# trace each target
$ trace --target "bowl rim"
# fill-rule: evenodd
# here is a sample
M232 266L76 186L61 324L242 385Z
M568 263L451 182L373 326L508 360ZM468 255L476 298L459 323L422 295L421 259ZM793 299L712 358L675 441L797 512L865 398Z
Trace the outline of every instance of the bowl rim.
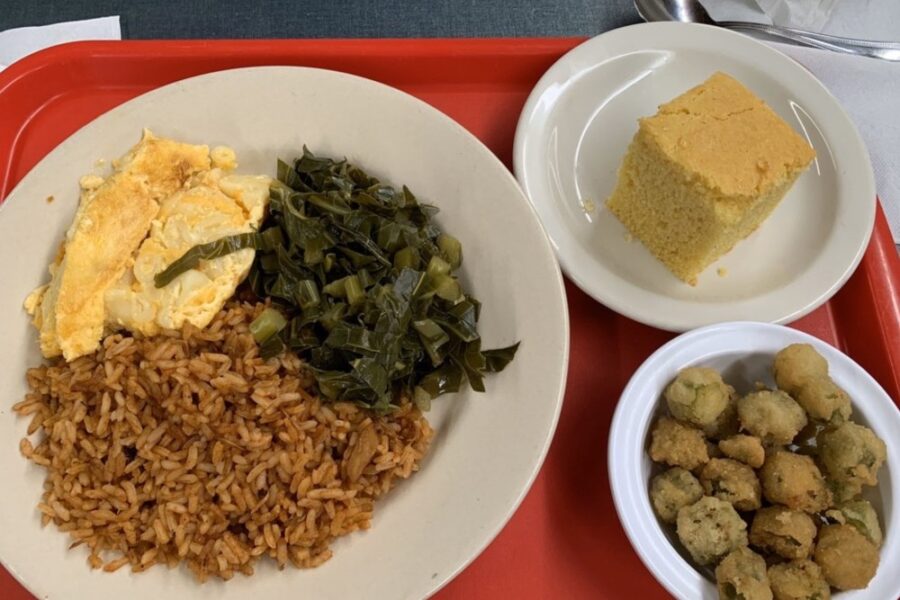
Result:
M880 384L850 357L831 345L809 334L781 325L758 322L738 321L711 325L688 332L673 339L651 354L635 372L622 392L612 420L608 444L608 474L615 508L621 524L632 546L645 566L669 593L681 599L704 597L715 592L714 585L684 559L666 535L651 506L641 464L646 459L645 441L662 393L658 373L665 373L666 382L681 368L732 352L775 351L764 347L782 347L790 343L809 343L826 358L830 367L845 372L839 384L866 392L864 402L854 399L854 407L883 440L900 440L900 410ZM887 445L887 459L881 473L880 487L887 492L881 518L885 539L880 551L880 569L867 589L839 593L841 599L860 598L881 588L900 590L900 572L890 573L883 565L900 563L900 515L895 498L900 498L900 474L891 464L900 464L900 442ZM655 387L654 402L644 401L650 386ZM845 380L848 373L853 377L852 386ZM880 587L873 590L872 582Z

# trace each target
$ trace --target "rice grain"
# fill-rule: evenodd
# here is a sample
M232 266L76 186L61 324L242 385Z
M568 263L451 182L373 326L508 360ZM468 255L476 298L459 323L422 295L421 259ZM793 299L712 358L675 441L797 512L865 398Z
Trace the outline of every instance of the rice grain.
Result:
M311 391L312 380L297 357L288 354L265 362L260 357L248 326L266 305L230 302L204 331L190 326L147 339L120 334L108 335L98 352L67 364L59 359L28 371L29 393L13 408L20 417L31 417L28 434L37 433L37 440L23 439L18 447L25 458L47 469L44 494L38 505L44 524L51 522L87 549L90 568L111 572L128 565L137 573L157 564L185 564L199 581L253 574L255 561L267 555L280 567L314 568L331 558L330 543L338 537L370 528L374 501L417 470L433 433L422 413L407 400L389 415L379 416L350 403L323 404Z

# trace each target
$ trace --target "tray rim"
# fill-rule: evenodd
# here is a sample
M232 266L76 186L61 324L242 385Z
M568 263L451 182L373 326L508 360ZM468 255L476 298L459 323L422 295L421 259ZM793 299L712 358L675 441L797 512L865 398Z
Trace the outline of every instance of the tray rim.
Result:
M416 56L446 58L451 56L506 55L538 54L570 49L590 38L582 36L549 36L544 37L428 38L345 38L191 39L93 40L66 42L36 51L14 62L0 73L0 96L18 79L50 64L89 57L106 59L135 57L161 59L205 51L221 56L237 56L266 57L279 50L299 51L309 49L326 56L358 56L360 48L372 55L394 56L412 51Z
M232 58L263 60L278 52L290 54L295 60L291 63L276 60L257 64L297 64L306 56L325 58L358 57L362 49L372 58L395 58L413 55L418 58L443 59L465 57L518 57L525 61L542 57L550 59L548 66L559 56L587 38L579 37L543 37L539 38L418 38L226 40L139 40L71 42L40 51L14 63L0 74L0 103L5 99L5 94L57 65L88 61L167 60L202 55L206 59L226 60ZM879 326L872 353L881 355L880 382L896 402L900 402L900 261L879 203L872 239L860 265L845 287L828 304L830 311L843 314L839 322L852 327L854 323L843 319L857 308L851 294L864 294L865 307ZM11 159L13 153L4 156L10 148L15 149L24 122L14 122L7 128L15 135L6 137L0 122L0 158ZM857 352L870 350L848 343L839 326L835 329L837 346L855 358ZM0 203L10 190L8 164L0 164ZM38 110L48 98L34 98ZM224 67L231 68L246 65L246 61ZM130 81L129 85L140 86L140 81ZM211 71L204 68L192 74Z

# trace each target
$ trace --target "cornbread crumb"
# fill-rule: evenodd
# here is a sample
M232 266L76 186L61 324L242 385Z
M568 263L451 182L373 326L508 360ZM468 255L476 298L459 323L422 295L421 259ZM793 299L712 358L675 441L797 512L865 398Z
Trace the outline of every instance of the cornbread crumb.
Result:
M715 73L705 82L660 107L655 116L639 119L639 128L630 145L619 171L617 185L607 202L609 209L673 274L693 286L703 270L757 228L775 208L796 179L816 157L813 148L769 107L735 79L723 73Z
M586 214L590 215L594 213L596 209L596 204L593 200L584 200L582 206L583 210Z
M82 176L79 180L79 187L83 190L87 191L96 189L100 187L104 182L104 178L98 175L92 174Z
M719 277L723 277L727 276L728 272L726 268L720 266L717 270L717 274Z

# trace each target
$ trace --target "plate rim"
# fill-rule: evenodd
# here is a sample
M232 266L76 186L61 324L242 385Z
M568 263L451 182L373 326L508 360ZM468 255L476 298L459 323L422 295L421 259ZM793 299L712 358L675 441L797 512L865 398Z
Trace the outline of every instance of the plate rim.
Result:
M711 25L677 22L644 22L611 30L588 39L565 53L544 73L530 93L517 122L513 150L513 170L530 203L536 207L553 205L553 200L533 197L533 181L542 178L529 175L525 156L529 147L534 147L537 133L543 125L533 130L530 122L539 111L541 102L550 85L563 81L567 83L582 75L585 68L571 69L570 63L578 62L583 53L604 54L605 46L633 37L634 50L667 49L663 44L641 45L638 38L651 39L657 34L679 35L688 30L693 34L692 44L708 44L713 41L730 40L799 71L809 84L831 104L841 118L840 126L850 133L849 140L853 145L852 153L859 157L862 177L866 190L858 195L868 197L865 201L865 225L854 238L854 252L845 263L839 275L828 283L817 287L817 294L803 303L794 303L788 308L774 310L759 306L752 306L757 320L775 324L785 324L798 320L821 306L839 291L856 270L868 248L874 228L877 209L877 193L870 156L858 129L839 101L808 68L775 48L744 34ZM609 290L621 283L634 287L629 281L611 271L600 281L582 275L577 258L563 252L557 238L567 239L571 236L563 225L556 232L550 224L544 224L563 272L582 291L608 308L633 320L663 330L680 333L719 322L753 319L746 310L734 311L723 310L723 314L712 319L693 314L682 314L677 310L658 311L644 305L651 300L667 301L681 308L702 306L702 301L676 298L659 292L641 289L642 298L634 299ZM781 294L781 289L747 297L731 303L742 306L763 296ZM606 52L605 61L625 54Z
M557 390L553 403L553 413L533 464L529 468L527 477L508 503L494 526L486 529L480 540L467 555L438 579L430 579L419 591L423 597L430 597L441 590L477 559L505 528L516 513L533 486L544 464L557 428L565 396L570 358L570 319L564 279L549 235L535 208L526 196L513 173L485 143L461 124L434 106L406 91L370 78L332 69L295 65L268 64L216 70L180 79L143 92L90 119L43 155L14 186L0 203L0 220L9 212L6 208L27 200L19 198L42 166L53 154L79 142L78 138L100 121L130 110L136 101L208 80L245 72L304 72L372 87L428 115L429 120L440 123L461 138L480 154L480 158L509 183L521 199L521 203L540 232L539 238L553 275L554 298L559 301L560 341L562 350L559 354L558 379L554 386ZM19 570L0 555L0 562L10 575L31 593L39 597L48 597L49 592L37 581L26 581ZM5 418L14 417L10 412Z

